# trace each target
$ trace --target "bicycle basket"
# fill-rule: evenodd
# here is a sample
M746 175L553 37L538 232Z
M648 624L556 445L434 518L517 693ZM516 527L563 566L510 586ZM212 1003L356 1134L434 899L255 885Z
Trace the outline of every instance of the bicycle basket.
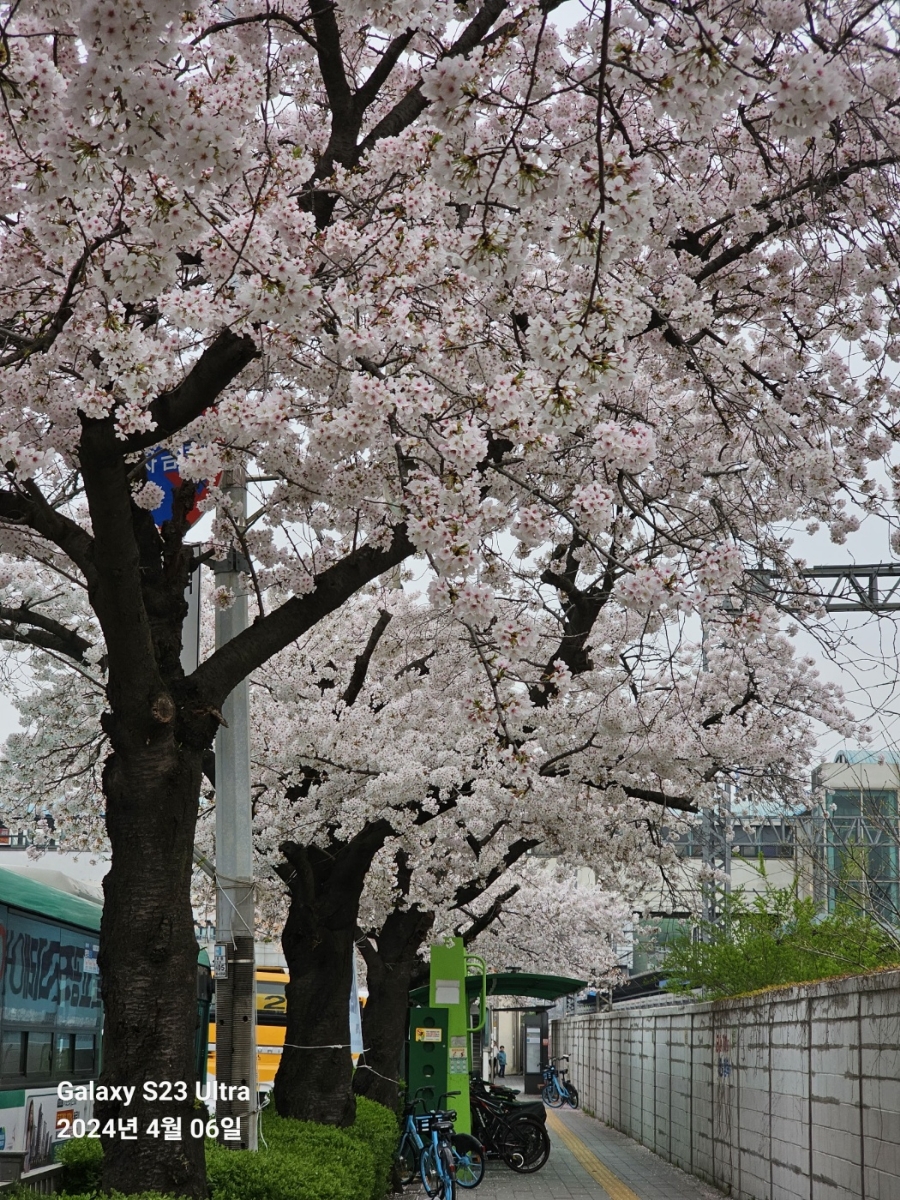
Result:
M545 1083L549 1083L553 1080L555 1072L555 1068L551 1066L543 1068L542 1077Z

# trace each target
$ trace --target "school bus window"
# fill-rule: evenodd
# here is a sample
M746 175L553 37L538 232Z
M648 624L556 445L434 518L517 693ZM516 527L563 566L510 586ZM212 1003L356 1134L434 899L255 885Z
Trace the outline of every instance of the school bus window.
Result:
M257 1020L259 1024L276 1023L283 1023L286 1015L286 1007L285 984L281 982L270 981L258 979L256 984L257 996Z

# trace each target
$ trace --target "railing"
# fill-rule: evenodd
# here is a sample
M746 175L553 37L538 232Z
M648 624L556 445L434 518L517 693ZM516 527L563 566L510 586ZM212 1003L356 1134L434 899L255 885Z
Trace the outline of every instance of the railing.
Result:
M29 1172L25 1175L21 1174L25 1156L25 1152L7 1151L0 1151L0 1190L17 1186L39 1195L53 1195L56 1191L56 1184L61 1181L62 1163L52 1163Z

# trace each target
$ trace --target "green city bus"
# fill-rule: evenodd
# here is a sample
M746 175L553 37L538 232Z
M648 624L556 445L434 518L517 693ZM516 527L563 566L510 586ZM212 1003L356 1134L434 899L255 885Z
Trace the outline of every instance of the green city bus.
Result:
M101 909L99 905L0 868L0 1150L24 1155L23 1175L53 1162L58 1120L90 1117L82 1105L58 1108L56 1086L62 1080L86 1082L96 1077L99 1067L103 1019L97 962Z
M57 1085L64 1080L83 1085L98 1077L101 1062L103 1017L98 962L101 905L0 867L0 1154L24 1156L21 1165L22 1176L53 1163L60 1123L91 1119L90 1102L67 1102L57 1099ZM203 951L198 962L197 1079L205 1080L211 975L208 956ZM4 1178L0 1159L0 1183Z

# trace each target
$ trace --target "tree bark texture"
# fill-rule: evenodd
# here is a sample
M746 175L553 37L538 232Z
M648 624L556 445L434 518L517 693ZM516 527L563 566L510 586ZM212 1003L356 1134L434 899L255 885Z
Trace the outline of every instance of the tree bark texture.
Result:
M287 843L280 847L286 861L281 871L290 892L290 907L281 940L289 974L285 1044L274 1085L275 1105L279 1115L345 1127L355 1120L355 1098L352 1087L352 1061L349 1045L349 1001L360 897L369 865L391 831L387 822L375 822L346 844L334 843L324 848Z
M409 992L415 976L427 971L418 953L433 927L435 914L414 906L405 910L397 910L389 915L376 938L360 941L360 949L367 965L369 996L363 1015L364 1058L353 1078L354 1092L398 1111L401 1103L401 1091L398 1081L402 1074L402 1054L407 1035Z
M202 1198L206 1196L203 1138L190 1138L191 1119L199 1115L194 1107L196 980L198 950L190 901L193 839L199 792L201 753L183 751L170 736L166 746L150 745L143 755L112 754L105 768L107 822L112 848L112 866L105 879L100 958L101 987L105 1010L104 1057L101 1084L135 1086L135 1098L126 1108L119 1100L97 1104L95 1114L103 1123L110 1119L136 1119L141 1134L155 1118L181 1118L181 1142L139 1136L136 1141L104 1140L103 1186L126 1193L148 1190ZM184 1100L165 1102L144 1100L142 1083L164 1081L183 1083Z

